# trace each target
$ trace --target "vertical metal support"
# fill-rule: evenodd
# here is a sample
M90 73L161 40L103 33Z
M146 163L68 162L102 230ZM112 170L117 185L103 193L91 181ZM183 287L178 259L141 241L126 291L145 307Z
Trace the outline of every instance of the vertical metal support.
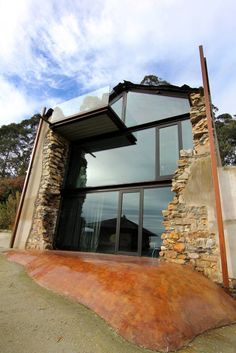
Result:
M204 89L204 93L206 110L207 123L208 127L210 148L211 164L212 175L213 185L215 196L215 201L217 221L219 236L219 240L221 261L223 281L224 288L229 288L229 280L228 275L227 260L225 243L223 222L220 192L217 168L216 151L214 139L213 127L212 110L210 92L209 81L208 77L207 68L206 58L204 57L203 48L202 46L199 46L202 75Z
M47 108L43 108L36 135L32 152L24 183L19 204L17 211L13 228L13 230L9 246L11 247L9 248L13 248L15 239L22 210L25 197L29 181L30 175L32 168L37 148L44 120L43 118L45 114Z

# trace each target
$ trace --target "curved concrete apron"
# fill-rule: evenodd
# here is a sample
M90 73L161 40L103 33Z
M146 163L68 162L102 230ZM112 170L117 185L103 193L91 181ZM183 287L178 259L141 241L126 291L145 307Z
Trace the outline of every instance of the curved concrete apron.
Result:
M178 349L190 342L194 337L207 330L236 322L236 302L218 286L197 272L193 271L190 267L160 262L155 259L150 259L121 256L49 251L40 252L26 251L9 251L5 253L9 260L19 263L25 266L29 274L36 282L45 287L74 299L93 310L104 319L122 336L129 341L146 348L167 352Z

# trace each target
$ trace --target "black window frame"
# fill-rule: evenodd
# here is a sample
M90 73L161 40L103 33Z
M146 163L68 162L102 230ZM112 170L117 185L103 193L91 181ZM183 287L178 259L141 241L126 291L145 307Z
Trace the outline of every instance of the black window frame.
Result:
M111 188L120 188L128 186L151 185L156 185L162 181L168 181L172 179L174 174L175 173L171 174L162 176L160 174L160 157L159 134L159 129L167 127L177 125L178 133L179 154L180 156L180 151L183 147L182 128L181 122L190 119L190 113L179 115L172 118L163 119L162 121L157 121L140 125L133 127L127 128L124 133L131 134L129 133L141 131L152 128L155 128L155 149L153 152L155 155L155 180L138 181L126 183L103 185L90 186L80 187L67 187L66 182L70 168L70 157L68 158L67 171L64 185L62 189L62 193L69 192L76 190L80 192L83 190L105 190ZM113 136L117 136L117 132L104 135L100 136L93 140L93 143L96 139L105 138L109 138ZM78 147L85 142L85 139L80 142L76 142L72 144L72 151L73 146ZM83 152L88 153L87 150ZM176 167L177 170L177 164Z

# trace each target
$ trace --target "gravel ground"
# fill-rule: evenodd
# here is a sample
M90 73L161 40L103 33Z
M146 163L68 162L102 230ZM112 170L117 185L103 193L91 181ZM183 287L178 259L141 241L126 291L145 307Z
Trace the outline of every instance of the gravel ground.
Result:
M4 231L0 231L0 250L8 248L9 246L11 236L11 232Z
M0 279L1 283L0 290L0 353L101 353L146 353L151 351L140 348L128 343L120 337L100 318L90 310L81 305L40 287L29 278L23 267L14 263L8 262L4 256L0 254ZM202 335L193 341L189 347L178 352L181 353L236 353L236 325L231 326L212 331Z

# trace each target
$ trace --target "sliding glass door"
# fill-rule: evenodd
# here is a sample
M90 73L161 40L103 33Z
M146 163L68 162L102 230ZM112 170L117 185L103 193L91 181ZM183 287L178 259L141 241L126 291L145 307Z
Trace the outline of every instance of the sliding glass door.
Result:
M126 192L120 192L120 203L118 220L117 227L117 252L122 253L126 253L136 255L140 254L140 249L141 225L141 216L140 212L141 208L141 202L140 191L130 191Z
M68 250L76 250L86 252L91 252L145 256L158 256L161 245L161 235L164 231L162 211L166 209L169 201L174 197L169 187L163 186L164 187L140 188L100 192L82 193L77 195L65 196L63 201L55 246L56 248Z

